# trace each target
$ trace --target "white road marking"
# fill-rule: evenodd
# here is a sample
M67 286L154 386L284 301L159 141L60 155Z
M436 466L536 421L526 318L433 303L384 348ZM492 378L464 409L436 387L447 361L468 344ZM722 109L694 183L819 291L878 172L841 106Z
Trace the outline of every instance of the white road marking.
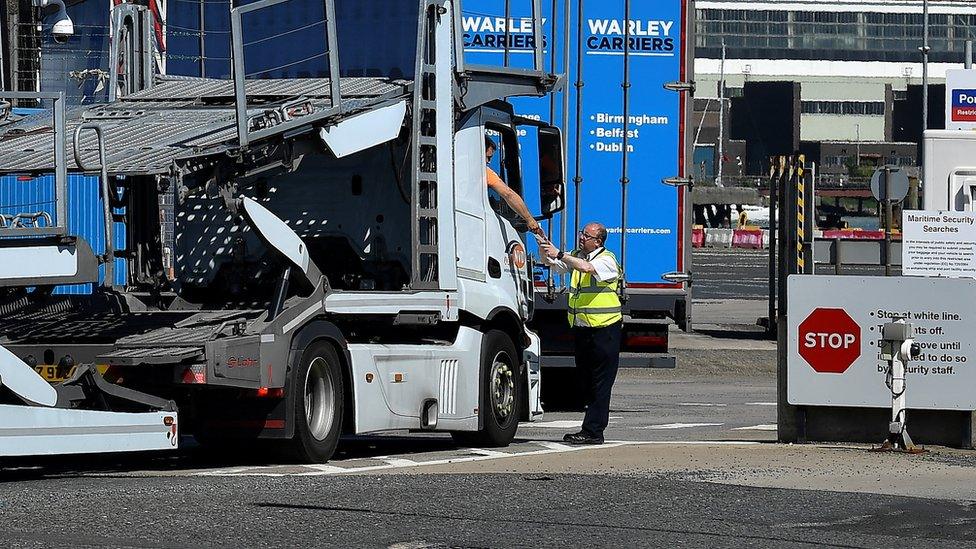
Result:
M726 407L728 404L712 403L695 403L686 402L682 403L678 403L678 406L697 407Z
M561 451L567 451L572 449L573 447L569 445L557 442L547 441L540 441L536 443L544 447L552 450Z
M409 465L405 464L401 466L388 464L382 465L346 468L327 465L303 466L308 470L301 472L274 472L280 466L260 466L241 471L239 467L209 471L196 472L191 476L262 476L266 477L305 476L319 476L341 474L351 474L402 468L414 468L422 466L434 466L528 456L533 456L581 451L597 449L607 449L630 444L629 442L613 442L600 445L589 445L573 446L559 445L553 448L526 452L510 453L498 452L502 455L482 455L458 457L420 462L412 460Z
M637 429L659 430L669 430L700 427L707 427L720 426L725 425L722 423L672 423L668 424L652 425L649 426L637 427Z
M343 468L331 465L323 464L308 464L303 466L303 467L317 471L318 471L324 474L328 474L340 472L344 470ZM227 473L231 475L243 473L247 471L247 468L240 468L238 469L244 469Z
M471 448L466 450L467 452L478 455L482 456L495 457L508 457L514 454L510 452L504 452L486 449L478 448Z
M556 429L579 429L582 423L582 420L557 420L553 421L544 422L524 423L520 424L520 427L531 428Z
M778 404L775 402L747 402L746 405L763 406L775 406Z
M418 462L412 460L400 458L381 458L380 460L390 465L400 467L407 467L412 466L417 464Z
M731 431L743 431L747 430L766 431L777 431L777 424L760 424L758 425L743 427L732 428Z

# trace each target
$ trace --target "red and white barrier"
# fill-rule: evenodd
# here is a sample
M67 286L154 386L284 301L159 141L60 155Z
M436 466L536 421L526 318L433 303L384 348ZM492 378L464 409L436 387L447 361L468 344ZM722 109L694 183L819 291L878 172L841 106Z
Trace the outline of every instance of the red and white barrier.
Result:
M738 248L757 249L762 249L764 246L764 232L760 229L735 229L733 233L732 243L732 247Z
M710 228L705 231L704 245L707 247L712 247L731 248L732 246L734 229L716 229Z

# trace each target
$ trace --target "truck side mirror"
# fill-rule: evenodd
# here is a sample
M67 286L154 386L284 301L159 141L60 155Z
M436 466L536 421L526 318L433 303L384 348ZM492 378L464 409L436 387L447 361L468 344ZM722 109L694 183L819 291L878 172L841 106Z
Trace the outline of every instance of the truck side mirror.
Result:
M541 207L543 219L550 219L557 213L563 210L565 206L565 179L563 149L561 133L558 128L550 126L539 127L538 135L540 186Z

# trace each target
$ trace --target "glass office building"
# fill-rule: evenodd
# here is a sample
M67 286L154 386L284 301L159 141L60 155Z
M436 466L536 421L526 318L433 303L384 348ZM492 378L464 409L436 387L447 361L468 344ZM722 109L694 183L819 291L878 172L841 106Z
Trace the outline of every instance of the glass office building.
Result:
M696 63L697 97L717 98L723 43L726 59L724 65L726 96L736 96L746 81L788 80L801 83L801 139L805 141L856 140L891 141L891 102L904 97L908 86L922 84L922 62L923 7L921 0L804 0L751 2L742 0L700 1L696 2ZM965 42L976 37L976 1L929 0L929 83L943 84L946 69L963 67Z
M789 2L789 9L777 9L777 2L754 3L724 2L700 2L697 10L696 52L699 57L719 59L724 41L728 57L744 59L778 59L918 63L921 58L919 48L922 44L923 26L922 2L882 2L809 3L810 8L796 9L805 3ZM929 28L930 62L960 62L967 40L976 38L976 11L972 3L931 1L930 5Z

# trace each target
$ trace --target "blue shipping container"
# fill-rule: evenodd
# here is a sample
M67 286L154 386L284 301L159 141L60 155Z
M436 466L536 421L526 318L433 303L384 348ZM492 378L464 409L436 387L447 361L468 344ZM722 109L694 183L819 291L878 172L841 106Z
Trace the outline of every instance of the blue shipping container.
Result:
M554 240L568 248L574 247L576 226L591 221L603 222L611 235L607 246L621 258L622 228L622 174L624 121L623 104L625 16L625 0L584 3L581 15L578 2L570 2L569 25L565 26L564 2L558 2L554 18L550 2L543 2L545 69L561 72L568 52L567 88L569 109L563 125L563 98L560 93L550 98L513 98L511 102L519 113L561 125L568 144L566 219L553 219L553 234L558 235L564 222L567 228L564 243L555 235ZM629 102L628 119L628 180L625 275L630 288L681 288L662 279L663 274L684 270L683 242L687 222L680 190L661 181L684 174L684 104L681 94L664 89L664 84L686 78L685 21L688 0L670 0L653 2L630 2ZM510 45L509 65L522 68L531 68L531 1L510 1L508 23L505 18L505 0L465 0L463 24L467 62L502 66L507 25ZM537 181L536 141L530 130L521 141L526 182ZM538 196L527 187L527 199L531 210L539 211Z
M105 248L102 208L99 190L99 177L74 174L68 176L68 233L80 236L86 240L96 254L104 254ZM0 213L11 215L44 211L50 214L56 224L54 201L54 175L35 178L8 175L0 177ZM61 294L90 294L92 290L91 284L58 287L54 292ZM124 249L126 243L125 224L115 222L113 230L116 250ZM115 285L125 285L127 280L125 260L115 259ZM104 276L104 267L99 267L100 281Z

